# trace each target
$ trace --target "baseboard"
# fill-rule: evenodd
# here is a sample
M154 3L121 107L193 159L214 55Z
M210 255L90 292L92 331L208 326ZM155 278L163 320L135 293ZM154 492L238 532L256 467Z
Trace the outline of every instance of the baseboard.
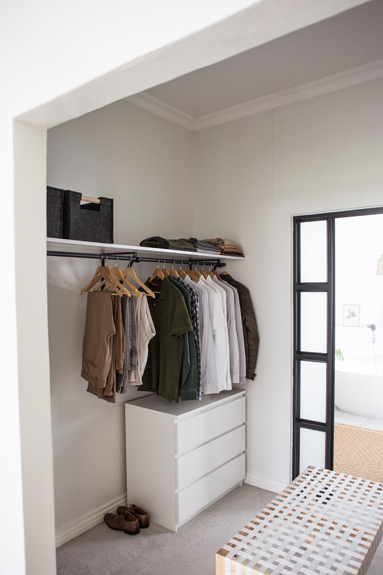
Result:
M126 505L127 499L127 495L125 494L116 498L71 522L61 527L56 530L56 547L60 546L102 522L105 514L111 512L115 512L117 507L121 505Z
M281 492L287 487L288 483L275 479L265 476L250 472L247 472L245 479L245 483L263 489L277 493Z

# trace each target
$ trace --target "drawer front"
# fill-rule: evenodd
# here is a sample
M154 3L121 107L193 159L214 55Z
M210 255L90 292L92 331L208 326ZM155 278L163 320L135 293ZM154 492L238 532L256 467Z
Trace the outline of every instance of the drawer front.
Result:
M221 496L227 491L243 480L245 476L245 455L243 454L225 465L178 493L178 524L185 522L192 516Z
M185 453L239 426L245 422L245 396L208 410L207 411L178 423L178 455Z
M245 425L242 426L182 456L178 460L178 489L181 490L188 486L245 451Z

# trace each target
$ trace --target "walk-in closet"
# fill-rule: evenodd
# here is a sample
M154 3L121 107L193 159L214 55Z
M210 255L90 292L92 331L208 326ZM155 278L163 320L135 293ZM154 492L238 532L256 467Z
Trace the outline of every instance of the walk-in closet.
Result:
M56 536L59 545L102 520L103 515L126 503L126 493L130 491L129 501L147 507L154 521L174 531L201 510L221 497L245 479L246 423L246 373L233 379L237 386L231 391L216 391L205 397L175 403L140 390L139 386L129 385L124 393L117 393L113 405L87 393L87 383L81 376L82 353L87 307L87 293L80 294L102 263L108 270L131 268L142 283L158 270L197 270L235 273L247 261L245 257L211 252L151 248L138 245L145 237L156 236L187 238L194 235L194 205L193 136L191 132L145 111L127 101L122 101L52 129L48 134L48 186L79 191L86 197L112 197L114 204L114 243L110 244L52 238L47 242L48 290L54 448ZM239 235L233 226L227 234L220 221L210 220L202 237L231 236L238 241Z

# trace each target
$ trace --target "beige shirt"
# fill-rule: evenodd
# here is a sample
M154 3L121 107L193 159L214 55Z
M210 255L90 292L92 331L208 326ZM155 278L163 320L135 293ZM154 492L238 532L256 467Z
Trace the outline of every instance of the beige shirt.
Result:
M142 378L146 365L148 357L148 346L151 339L155 336L156 332L148 305L147 296L142 297L137 299L136 306L137 338L137 347L138 363L137 367L131 370L129 374L129 385L142 385Z

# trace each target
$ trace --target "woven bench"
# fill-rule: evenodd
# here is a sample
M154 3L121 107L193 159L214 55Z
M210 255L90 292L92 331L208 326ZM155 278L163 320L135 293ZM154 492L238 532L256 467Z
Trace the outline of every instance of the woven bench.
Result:
M254 575L258 574L277 575L364 575L383 536L383 484L316 467L308 467L226 544L216 554L216 575Z

